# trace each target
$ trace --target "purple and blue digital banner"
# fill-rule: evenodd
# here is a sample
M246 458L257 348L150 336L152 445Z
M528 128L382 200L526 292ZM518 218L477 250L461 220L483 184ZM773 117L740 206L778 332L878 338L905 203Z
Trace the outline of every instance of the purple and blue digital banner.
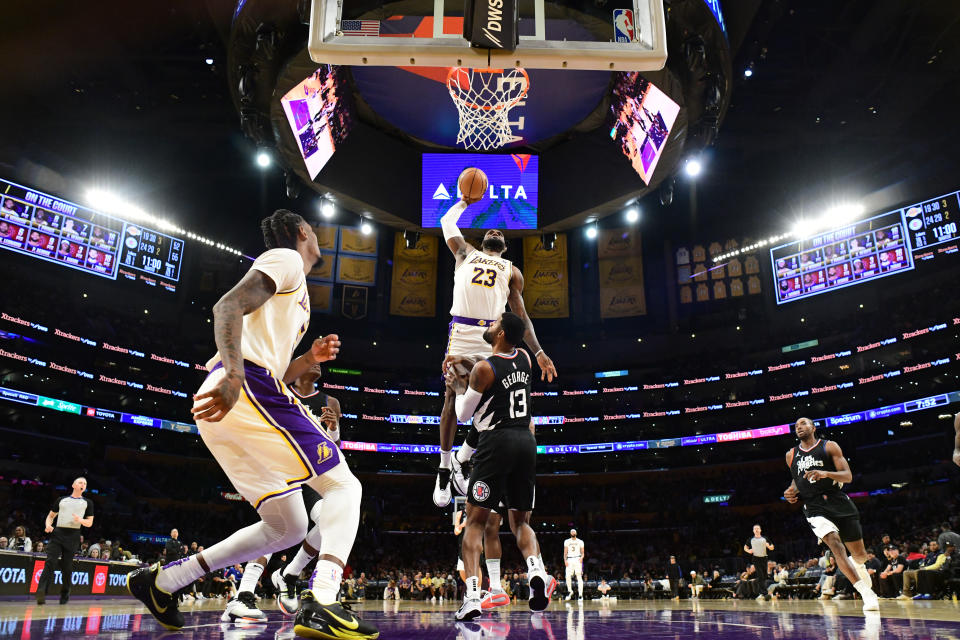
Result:
M462 198L458 185L458 178L465 169L475 167L483 171L488 177L488 187L482 200L469 206L459 219L458 226L463 229L485 229L532 230L537 228L538 184L539 157L528 154L494 155L482 154L422 154L422 227L427 228L440 228L440 218Z

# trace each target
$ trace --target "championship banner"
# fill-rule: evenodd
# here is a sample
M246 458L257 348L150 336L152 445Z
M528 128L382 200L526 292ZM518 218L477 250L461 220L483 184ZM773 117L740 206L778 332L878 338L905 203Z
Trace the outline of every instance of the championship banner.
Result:
M436 298L438 237L422 235L413 249L407 249L402 232L395 232L394 255L389 314L394 315L412 317L434 317L436 312Z
M348 319L357 320L365 318L367 314L368 294L368 288L364 286L343 285L342 308L342 315Z
M332 310L333 285L325 283L314 283L308 282L307 287L311 305L311 312L329 314Z
M364 235L358 228L345 227L341 227L340 233L339 252L372 256L377 256L377 238L376 234Z
M324 251L336 252L337 248L338 229L338 225L330 225L323 224L319 225L311 225L317 237L319 248Z
M569 293L567 263L567 243L565 234L557 234L553 250L545 250L540 236L528 236L523 238L524 258L524 289L523 294L525 308L531 318L569 318Z
M338 255L334 252L321 251L322 261L319 261L311 270L307 276L311 279L332 282L334 279L334 266Z
M336 283L356 284L367 286L373 286L376 282L376 272L377 262L376 258L370 258L345 255L341 254L338 258L336 273Z
M641 238L639 232L633 228L601 229L598 238L598 268L601 318L629 317L646 314Z

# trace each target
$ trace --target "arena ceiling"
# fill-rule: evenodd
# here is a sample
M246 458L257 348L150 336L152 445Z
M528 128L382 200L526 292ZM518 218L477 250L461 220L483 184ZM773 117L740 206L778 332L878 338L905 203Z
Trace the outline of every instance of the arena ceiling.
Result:
M655 192L641 201L647 233L681 237L721 230L735 236L781 230L802 209L814 209L836 199L859 198L878 208L958 187L956 106L960 101L960 7L951 2L892 0L856 0L844 3L762 0L726 3L725 8L733 51L732 100L715 145L707 151L705 171L694 184L679 176L672 206L662 207ZM226 45L233 5L228 0L176 1L157 6L114 1L68 6L48 0L2 7L0 17L9 30L0 44L3 116L0 126L0 170L5 176L74 198L88 185L108 187L209 236L255 251L259 244L253 220L279 205L310 211L313 205L309 192L297 201L287 200L280 170L259 171L253 162L254 145L243 136L230 92ZM608 172L612 183L629 173L620 166ZM745 79L743 72L752 63L753 76Z

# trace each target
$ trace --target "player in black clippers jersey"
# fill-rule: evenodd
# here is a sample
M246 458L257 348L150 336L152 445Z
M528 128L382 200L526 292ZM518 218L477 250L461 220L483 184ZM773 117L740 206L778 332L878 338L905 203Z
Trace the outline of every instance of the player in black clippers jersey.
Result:
M465 379L456 375L456 367L449 366L458 356L449 356L445 363L449 384L456 393L456 417L465 422L472 417L480 437L467 492L467 522L462 551L467 577L467 591L462 605L456 614L457 620L469 620L481 615L480 574L479 562L484 531L491 510L502 499L508 510L509 522L527 566L531 593L529 605L534 612L544 610L550 601L547 595L548 578L539 557L540 551L536 536L529 524L534 498L536 462L536 440L530 430L530 402L531 360L526 351L517 348L526 329L524 321L514 313L506 312L483 335L493 346L493 355L474 366L467 385Z
M843 484L852 481L852 472L837 443L816 437L816 425L808 418L799 418L795 426L795 432L800 442L786 453L786 463L794 480L784 492L785 499L792 504L803 499L803 512L815 535L830 548L840 569L863 598L863 612L879 610L878 599L871 586L871 578L864 565L868 558L863 542L858 510L853 502L842 490Z

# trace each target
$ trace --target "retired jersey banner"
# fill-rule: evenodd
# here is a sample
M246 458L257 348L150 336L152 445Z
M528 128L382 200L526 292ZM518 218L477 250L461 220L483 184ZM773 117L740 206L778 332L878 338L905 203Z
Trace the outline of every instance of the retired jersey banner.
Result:
M598 265L601 318L629 317L646 314L641 241L639 232L635 228L601 229L598 238Z
M377 258L371 258L346 255L342 254L338 256L336 275L336 283L356 284L367 286L372 286L376 284L376 276Z
M523 295L525 307L530 318L569 318L569 290L567 260L567 243L565 234L557 234L553 250L545 250L540 236L528 236L523 238L524 257L524 267L523 271L524 285Z
M308 281L307 287L311 305L311 311L317 313L322 313L327 314L331 313L332 309L333 285L326 283L314 283Z
M337 247L338 231L339 227L336 225L330 225L323 224L319 225L312 225L312 229L316 233L319 248L323 251L337 252Z
M340 234L339 253L346 253L373 256L377 256L377 236L373 233L365 236L358 228L348 227L341 227Z
M348 319L357 320L365 318L367 314L368 294L368 288L364 286L347 285L343 285L342 306L342 315Z
M679 291L679 303L684 304L743 297L747 295L757 295L762 292L759 261L755 250L749 253L742 253L718 264L713 262L713 258L723 253L738 249L741 243L734 239L728 239L722 244L718 241L694 244L692 247L682 246L676 249L674 263L676 271L675 283ZM742 243L749 244L750 240Z
M436 311L437 260L439 243L437 237L422 235L414 248L408 249L402 232L395 232L394 254L390 306L390 315L414 317L435 317Z
M336 262L337 254L334 252L321 251L322 261L317 262L308 274L308 278L318 280L332 282L334 279L334 266Z

